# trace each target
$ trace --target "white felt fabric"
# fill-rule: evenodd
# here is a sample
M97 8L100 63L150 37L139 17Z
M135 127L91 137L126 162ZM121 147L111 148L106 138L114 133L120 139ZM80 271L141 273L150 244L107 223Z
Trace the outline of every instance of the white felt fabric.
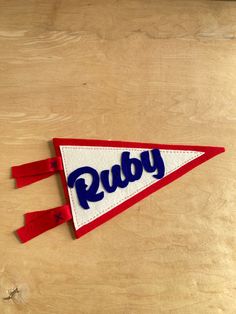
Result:
M78 200L75 188L68 188L75 228L77 230L82 226L92 221L141 191L157 181L152 174L145 171L144 170L142 176L138 181L132 182L125 188L119 188L113 193L107 193L100 184L99 193L102 189L104 192L104 198L98 202L89 202L90 209L86 210L81 207ZM140 159L140 153L148 149L130 148L104 147L74 146L60 146L66 179L70 173L76 169L83 166L89 166L95 168L99 173L103 170L110 170L112 166L116 164L120 165L121 161L121 153L124 151L130 151L130 157L135 157ZM189 151L184 150L180 151L176 150L165 150L161 149L160 152L165 164L165 176L179 168L194 159L204 154L203 152ZM84 175L80 177L85 178L87 184L91 183L91 175Z

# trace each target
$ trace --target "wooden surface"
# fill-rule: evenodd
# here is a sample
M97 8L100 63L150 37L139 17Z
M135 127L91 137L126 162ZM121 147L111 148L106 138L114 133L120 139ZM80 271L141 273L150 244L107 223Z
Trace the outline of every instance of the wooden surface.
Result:
M235 144L236 130L236 3L232 1L166 1L124 0L120 1L40 0L0 0L0 191L1 209L0 232L0 313L65 314L88 313L135 313L195 314L236 313L236 208L235 204L236 172ZM226 153L214 158L77 241L73 240L69 226L65 224L44 234L24 245L20 244L12 232L23 224L23 214L28 211L41 210L61 205L63 201L59 179L55 176L22 189L14 189L14 183L10 176L10 166L54 156L50 140L54 137L91 138L166 143L226 146ZM17 285L24 300L4 301L7 291Z

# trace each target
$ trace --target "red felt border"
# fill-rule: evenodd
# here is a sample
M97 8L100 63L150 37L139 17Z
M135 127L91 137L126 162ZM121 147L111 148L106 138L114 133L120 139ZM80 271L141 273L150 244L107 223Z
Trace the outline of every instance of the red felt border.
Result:
M56 155L61 157L60 147L61 145L82 146L95 146L114 147L135 148L154 149L152 148L163 149L182 150L186 150L199 151L204 152L204 154L191 161L167 176L153 184L124 202L114 208L108 212L97 218L91 222L81 227L76 231L74 226L76 238L78 238L92 230L125 210L134 204L168 184L180 177L192 169L196 167L204 162L225 151L223 147L202 146L184 145L180 145L158 144L134 142L118 141L103 140L89 139L74 139L54 138L53 141L55 149ZM70 204L69 196L67 188L67 184L65 175L64 171L60 171L63 187L67 203Z

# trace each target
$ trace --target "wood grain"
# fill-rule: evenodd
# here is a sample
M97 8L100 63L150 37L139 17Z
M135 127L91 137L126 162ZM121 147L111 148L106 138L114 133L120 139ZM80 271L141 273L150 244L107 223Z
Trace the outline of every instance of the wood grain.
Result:
M135 313L195 314L236 313L236 210L236 159L235 154L236 140L236 3L232 1L207 1L133 0L129 1L81 0L0 0L0 178L1 217L0 224L0 313L64 314L87 313ZM131 208L124 213L80 239L73 241L69 225L65 224L44 234L25 245L20 244L12 232L23 224L23 214L28 211L45 209L61 205L64 201L59 180L56 176L16 191L10 175L10 166L49 157L54 154L49 140L54 137L92 138L149 142L225 146L226 153L215 158ZM10 302L2 299L17 284L25 302Z

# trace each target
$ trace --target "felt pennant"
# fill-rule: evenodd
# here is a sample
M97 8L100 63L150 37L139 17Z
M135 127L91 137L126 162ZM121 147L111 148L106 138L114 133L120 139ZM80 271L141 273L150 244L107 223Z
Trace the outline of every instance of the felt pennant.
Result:
M66 199L66 204L60 207L25 214L25 225L16 231L21 241L25 242L50 229L69 220L73 221L76 238L80 237L115 216L142 199L175 180L202 163L224 151L224 147L196 146L153 144L119 141L54 138L53 142L55 147L56 157L12 167L12 176L16 179L16 187L22 187L48 177L56 173L60 174Z

